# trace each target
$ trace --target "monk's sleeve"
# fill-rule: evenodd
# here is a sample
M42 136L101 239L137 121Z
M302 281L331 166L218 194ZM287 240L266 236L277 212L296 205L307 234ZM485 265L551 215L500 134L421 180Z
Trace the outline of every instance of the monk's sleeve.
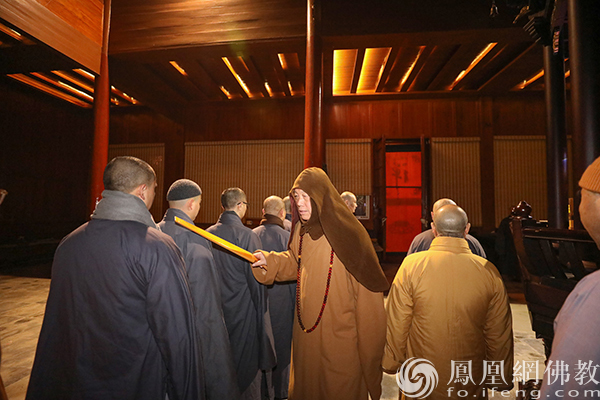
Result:
M298 264L296 256L292 249L282 252L269 252L261 251L265 256L267 263L266 270L259 268L252 268L254 276L258 282L267 285L273 284L275 282L295 281L297 276L297 268Z
M513 365L514 349L512 325L512 319L508 296L505 288L500 277L496 276L494 279L494 294L489 306L484 332L486 344L486 361L503 362L503 376L506 384L500 384L496 390L510 390L513 386Z
M381 384L382 376L381 365L385 343L386 319L383 297L383 293L370 291L356 281L356 318L359 356L364 378L369 392L372 399L379 399L381 395Z
M389 292L387 306L386 310L387 314L387 326L386 341L382 365L384 370L394 374L406 359L408 335L412 321L413 311L413 306L412 293L407 275L407 269L402 265L393 282Z

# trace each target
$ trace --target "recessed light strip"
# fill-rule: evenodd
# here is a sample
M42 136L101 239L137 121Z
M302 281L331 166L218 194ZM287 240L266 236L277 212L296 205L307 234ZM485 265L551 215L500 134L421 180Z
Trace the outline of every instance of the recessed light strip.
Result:
M81 107L86 108L91 108L92 104L86 102L75 97L69 95L28 76L21 74L10 74L6 76L21 82L27 85L51 95L60 99L64 100Z
M246 84L240 76L234 69L232 65L227 57L222 57L222 59L230 71L236 79L249 98L253 98L254 97L250 91Z
M30 74L58 87L68 91L93 103L94 98L88 94L65 83L56 79L47 76L41 73L34 72Z
M187 77L188 75L186 71L175 61L170 61L170 64L182 75Z

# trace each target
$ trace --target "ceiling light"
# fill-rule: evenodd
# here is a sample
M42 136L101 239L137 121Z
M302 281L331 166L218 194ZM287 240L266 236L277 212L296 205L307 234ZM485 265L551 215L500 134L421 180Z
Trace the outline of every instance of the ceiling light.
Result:
M222 59L230 71L234 76L244 91L248 96L250 98L256 97L250 91L248 87L244 81L241 77L234 69L231 63L227 57L222 57Z
M365 53L357 89L357 93L375 93L376 89L378 85L386 65L391 50L391 46L386 48L367 48Z
M274 97L273 91L272 90L270 86L266 80L264 83L264 85L265 87L270 96L270 97Z
M333 71L333 95L346 95L350 94L354 73L360 73L360 71L355 71L356 59L358 53L358 49L344 49L340 50L334 50Z
M234 98L233 97L229 91L223 86L220 86L221 91L226 95L228 99Z
M513 90L521 90L532 84L534 82L540 78L544 75L544 71L543 69L530 78L517 85Z
M175 61L170 61L170 63L178 72L184 76L188 76L187 72Z

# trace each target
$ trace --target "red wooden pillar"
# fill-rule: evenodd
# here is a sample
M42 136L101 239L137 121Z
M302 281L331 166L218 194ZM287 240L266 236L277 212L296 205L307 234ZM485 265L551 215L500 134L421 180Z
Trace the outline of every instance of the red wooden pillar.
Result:
M325 153L325 139L322 132L322 105L323 101L322 68L322 49L321 26L320 0L307 0L307 35L306 58L305 106L304 147L304 168L316 166L326 170Z
M94 136L92 150L91 177L90 197L89 206L90 212L95 209L96 202L100 199L103 188L103 173L108 160L109 127L110 90L108 60L108 41L110 25L111 5L111 0L104 0L103 34L101 54L100 73L95 81L94 94Z

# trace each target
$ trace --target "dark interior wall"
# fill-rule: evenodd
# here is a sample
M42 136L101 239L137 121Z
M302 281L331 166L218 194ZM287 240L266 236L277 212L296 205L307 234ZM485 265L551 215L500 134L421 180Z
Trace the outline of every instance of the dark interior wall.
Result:
M87 219L87 197L89 181L91 141L93 132L93 112L53 98L5 78L0 78L0 128L1 132L0 157L0 186L10 192L0 207L0 242L27 241L46 238L61 238Z
M146 107L111 108L110 127L110 145L125 144L156 143L165 143L164 187L168 188L172 182L183 177L184 171L184 142L183 127ZM163 208L168 207L165 202Z

